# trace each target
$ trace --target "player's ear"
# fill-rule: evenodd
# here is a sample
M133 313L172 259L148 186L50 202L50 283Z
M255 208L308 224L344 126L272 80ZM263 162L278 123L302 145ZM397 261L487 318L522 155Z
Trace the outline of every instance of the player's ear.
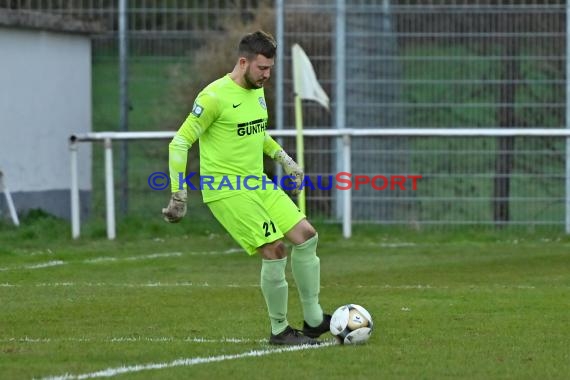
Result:
M247 68L248 62L247 58L242 56L241 58L240 56L238 62L241 69L243 69Z

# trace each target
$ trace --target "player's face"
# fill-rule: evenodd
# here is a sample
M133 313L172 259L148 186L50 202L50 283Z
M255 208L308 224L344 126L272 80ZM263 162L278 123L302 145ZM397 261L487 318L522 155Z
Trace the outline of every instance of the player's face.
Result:
M268 58L260 54L250 61L248 63L244 76L245 81L249 88L254 89L261 88L270 77L272 69L274 65L274 58Z

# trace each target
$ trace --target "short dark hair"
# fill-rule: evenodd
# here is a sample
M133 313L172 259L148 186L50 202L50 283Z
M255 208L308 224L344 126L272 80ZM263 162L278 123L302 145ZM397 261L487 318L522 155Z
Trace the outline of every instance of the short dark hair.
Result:
M238 54L247 58L252 59L259 54L271 59L275 56L276 50L276 43L274 37L270 34L261 30L245 35L240 41L238 49Z

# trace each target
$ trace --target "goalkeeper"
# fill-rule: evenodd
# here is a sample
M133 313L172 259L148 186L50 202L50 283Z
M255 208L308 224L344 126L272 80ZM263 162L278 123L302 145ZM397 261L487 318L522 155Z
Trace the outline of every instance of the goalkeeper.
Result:
M261 275L261 289L266 303L271 324L270 343L284 345L319 344L318 337L329 330L330 315L324 314L319 302L320 280L320 261L316 254L318 238L317 232L288 196L280 189L263 182L263 153L280 163L287 174L294 178L297 192L304 176L303 171L265 131L268 118L263 86L270 76L274 63L276 44L272 36L262 31L244 35L239 44L237 61L232 72L206 86L197 96L191 112L169 145L169 165L172 193L168 206L162 211L165 220L172 223L180 221L186 212L187 192L185 184L180 182L186 172L187 152L199 138L200 144L200 173L214 178L213 184L202 189L203 200L216 218L235 240L251 255L258 253L262 260ZM302 331L292 328L287 321L288 289L285 273L287 254L283 241L284 237L292 243L291 266L303 309L304 323ZM239 181L249 176L246 188Z

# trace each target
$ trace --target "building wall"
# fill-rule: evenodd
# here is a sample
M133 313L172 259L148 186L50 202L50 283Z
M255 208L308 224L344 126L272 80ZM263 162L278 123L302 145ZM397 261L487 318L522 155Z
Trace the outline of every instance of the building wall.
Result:
M4 172L6 184L11 190L18 213L37 208L61 217L70 218L69 196L70 177L68 139L71 134L90 132L92 123L91 104L91 42L89 36L83 35L0 27L0 169ZM91 187L91 149L88 143L79 149L79 176L83 214L87 211Z

